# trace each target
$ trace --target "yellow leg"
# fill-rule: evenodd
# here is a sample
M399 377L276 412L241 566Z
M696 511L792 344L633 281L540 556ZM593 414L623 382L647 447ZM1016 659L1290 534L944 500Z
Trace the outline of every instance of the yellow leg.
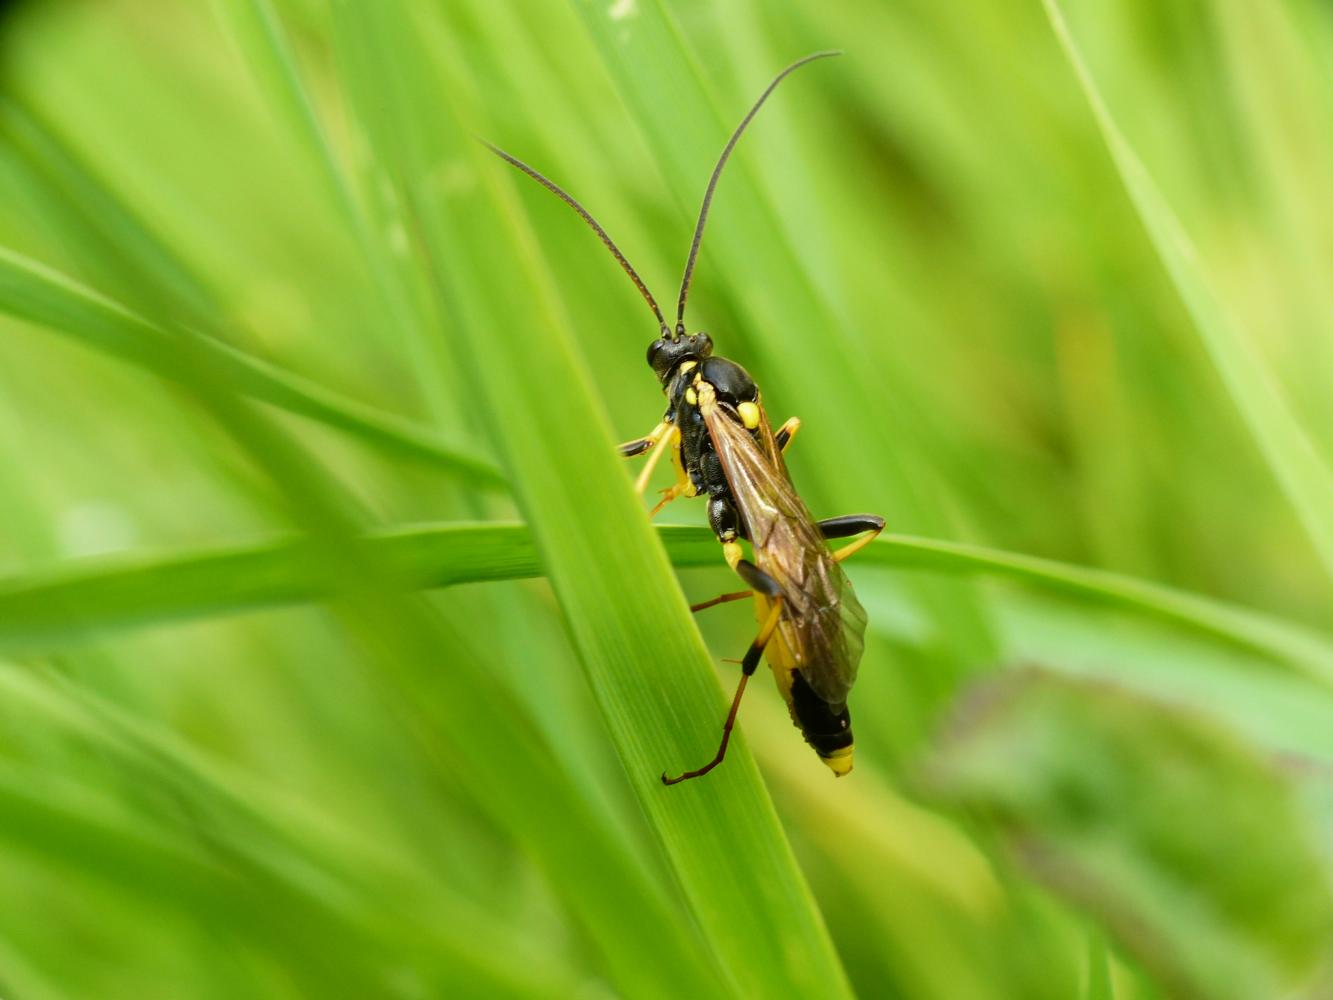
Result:
M797 417L790 417L778 430L775 435L780 447L780 451L784 454L801 427L801 420Z
M783 599L779 596L772 599L769 613L752 645L751 650L746 659L754 658L757 662L757 653L762 653L778 624L783 604Z
M676 481L672 486L662 490L662 498L649 513L650 519L654 516L670 502L680 497L691 497L697 495L697 490L692 480L685 469L681 453L679 433L677 429L671 450L672 465L675 471Z
M629 458L636 457L643 454L658 443L670 425L666 421L662 421L645 437L622 443L617 449L623 457Z
M661 491L662 497L650 511L649 516L650 519L663 509L667 504L681 496L687 495L678 483L672 486Z
M833 557L836 562L840 562L846 559L870 543L882 532L884 526L882 523L875 527L871 528L868 532L842 548L833 552Z
M636 492L643 494L654 470L656 465L667 450L675 444L678 448L679 433L677 428L673 425L668 425L666 429L655 443L635 483Z

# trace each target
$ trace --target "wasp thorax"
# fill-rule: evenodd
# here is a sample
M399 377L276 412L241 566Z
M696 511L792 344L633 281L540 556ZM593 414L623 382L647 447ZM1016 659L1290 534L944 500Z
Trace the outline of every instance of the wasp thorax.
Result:
M735 406L739 403L756 400L758 396L758 389L752 377L738 364L728 359L717 357L712 357L703 362L700 368L700 378L713 386L719 401Z
M683 335L659 338L650 344L647 354L647 361L659 379L665 384L677 366L688 360L700 360L710 356L713 349L711 337L706 333L699 332L688 336Z

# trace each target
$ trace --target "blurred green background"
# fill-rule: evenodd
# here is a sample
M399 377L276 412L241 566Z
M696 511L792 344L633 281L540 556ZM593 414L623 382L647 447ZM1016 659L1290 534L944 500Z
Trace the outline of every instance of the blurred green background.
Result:
M810 2L611 0L500 4L471 0L36 0L6 6L0 42L0 998L763 996L950 998L1333 997L1333 19L1318 0ZM670 302L706 177L731 128L775 71L824 47L846 50L786 81L746 135L719 189L691 300L691 323L757 377L774 421L804 420L788 463L816 515L882 512L893 532L848 565L872 624L853 705L857 770L836 784L801 740L767 682L752 687L730 760L706 780L663 790L656 777L707 759L752 621L742 604L690 618L684 603L734 588L694 501L671 506L659 546L611 446L654 425L663 400L643 357L655 323L595 239L566 208L471 141L482 135L532 163L584 200L664 302Z

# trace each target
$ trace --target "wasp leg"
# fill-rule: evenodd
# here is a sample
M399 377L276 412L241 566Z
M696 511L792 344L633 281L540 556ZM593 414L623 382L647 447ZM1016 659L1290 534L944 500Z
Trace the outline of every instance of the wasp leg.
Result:
M665 425L666 429L661 434L657 441L652 445L652 449L635 482L636 493L643 494L655 468L664 453L671 448L679 449L679 430L673 425Z
M679 431L672 436L671 458L677 481L671 486L660 491L663 496L648 514L650 520L670 502L680 497L690 497L698 495L698 491L685 468L681 452Z
M691 606L691 611L696 612L720 604L743 599L752 596L756 590L768 596L781 591L773 579L742 557L743 550L735 538L735 514L730 502L723 498L717 498L710 505L710 521L723 539L724 557L731 567L753 589L723 594L716 598Z
M750 677L756 670L764 651L778 624L783 606L782 590L774 579L746 560L740 559L735 565L736 572L757 591L769 599L771 607L760 629L741 662L742 674L724 724L721 740L715 756L703 767L669 778L664 771L660 779L664 785L671 785L706 774L723 761L742 697Z
M665 507L669 503L678 497L685 494L678 490L675 485L666 489L659 491L662 495L661 498L647 514L650 520Z
M826 539L836 539L866 533L863 537L832 553L835 561L841 562L871 542L885 527L884 519L878 515L861 514L859 515L847 515L830 518L818 522L818 526Z
M658 424L647 436L620 444L617 449L622 457L629 458L636 457L646 452L656 444L663 436L670 425L665 421Z
M621 456L627 458L637 457L647 451L655 442L650 436L622 443L618 446L618 450Z
M727 593L721 595L713 599L700 603L691 605L690 611L696 612L721 604L731 602L748 598L753 596L753 591L749 590Z
M775 442L780 452L784 453L798 432L802 424L798 417L790 417L774 435Z

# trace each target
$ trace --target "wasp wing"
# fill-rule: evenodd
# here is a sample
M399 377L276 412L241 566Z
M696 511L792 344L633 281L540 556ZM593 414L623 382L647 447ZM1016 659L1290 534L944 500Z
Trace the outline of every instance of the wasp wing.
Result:
M745 427L737 413L724 403L700 407L754 552L755 564L780 584L786 607L779 626L782 639L809 686L826 702L835 707L843 706L854 682L863 646L866 616L843 571L833 557L816 522L795 489L762 406L758 427L752 432Z

